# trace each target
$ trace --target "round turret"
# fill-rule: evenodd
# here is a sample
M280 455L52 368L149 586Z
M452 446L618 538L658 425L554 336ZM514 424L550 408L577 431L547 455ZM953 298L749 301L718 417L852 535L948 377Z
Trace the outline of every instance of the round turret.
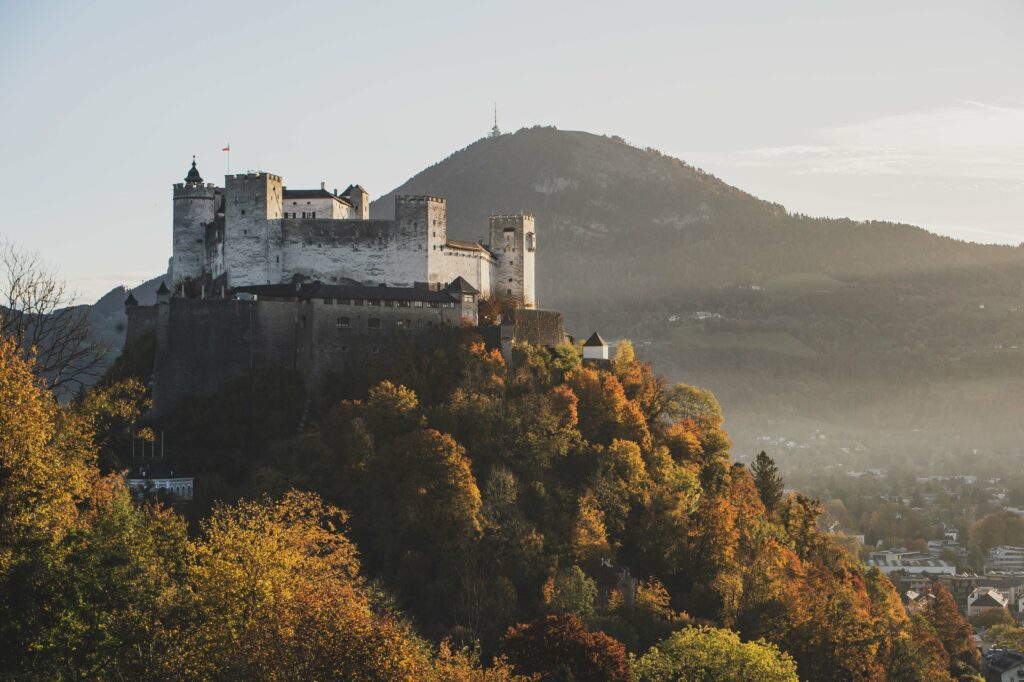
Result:
M192 165L183 183L175 184L173 190L173 246L171 266L172 282L176 284L181 280L200 278L206 270L206 227L215 221L215 202L216 188L211 184L205 184L197 168L194 156Z

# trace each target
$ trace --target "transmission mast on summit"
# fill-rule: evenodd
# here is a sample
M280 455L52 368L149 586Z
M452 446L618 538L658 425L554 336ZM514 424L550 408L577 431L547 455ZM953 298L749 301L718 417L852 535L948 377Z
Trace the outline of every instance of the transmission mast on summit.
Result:
M500 136L501 132L498 126L497 117L497 107L495 102L494 109L494 124L491 130L490 135L491 138L496 138Z

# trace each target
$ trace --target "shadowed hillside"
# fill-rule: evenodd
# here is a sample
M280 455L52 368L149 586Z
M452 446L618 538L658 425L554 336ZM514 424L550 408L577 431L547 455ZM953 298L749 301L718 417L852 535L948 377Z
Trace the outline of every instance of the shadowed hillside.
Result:
M596 327L612 338L627 336L637 341L638 351L674 378L711 387L724 402L740 455L755 447L758 434L781 434L800 444L820 427L829 433L845 432L845 443L820 453L821 461L885 458L914 449L923 457L951 460L974 448L999 459L1017 451L1012 407L1024 399L1024 352L1017 346L1024 337L1024 252L1020 248L966 243L903 224L816 218L790 214L782 206L755 198L680 160L629 145L619 138L538 127L476 142L418 174L371 206L375 216L389 216L395 192L446 196L451 238L483 239L489 213L527 211L536 215L538 228L538 294L541 306L563 310L572 333L587 334ZM777 451L784 465L789 453ZM804 463L812 453L797 453Z

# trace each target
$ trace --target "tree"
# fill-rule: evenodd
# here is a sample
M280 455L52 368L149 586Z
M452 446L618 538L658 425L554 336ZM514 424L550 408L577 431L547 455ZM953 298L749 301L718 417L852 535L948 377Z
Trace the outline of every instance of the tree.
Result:
M986 639L994 646L1009 648L1019 651L1024 651L1024 627L1017 626L1016 624L996 624L989 628L985 634Z
M56 390L73 389L87 384L101 373L107 349L92 339L86 309L74 307L74 294L42 261L38 255L20 250L8 242L0 241L0 336L12 338L25 357L34 357L33 371L47 379L50 387Z
M949 657L949 672L956 679L969 679L978 672L980 664L980 655L974 642L972 628L962 617L951 594L941 583L935 582L930 589L931 597L922 613L934 630L936 635Z
M425 645L398 616L376 610L360 576L355 548L340 530L348 519L343 511L323 504L316 495L291 491L279 501L246 502L217 508L203 524L203 536L195 542L188 568L187 587L179 595L187 618L165 634L167 651L161 676L176 679L342 679L363 680L430 679L432 665Z
M974 627L981 628L988 628L997 625L1017 626L1017 621L1007 608L991 608L976 614L969 619L970 624Z
M771 512L782 498L784 486L784 482L778 473L778 469L773 459L762 450L758 455L751 469L755 485L766 510Z
M59 541L76 520L78 505L86 498L98 473L94 467L96 455L91 442L91 426L86 419L62 409L46 389L42 381L33 371L33 360L24 358L16 341L10 338L0 338L0 575L5 574L23 553L30 551L34 544Z
M546 682L629 682L631 677L625 646L601 631L591 632L572 614L550 616L510 628L502 641L502 650L517 673L526 675L539 674L539 679Z
M708 627L688 627L675 633L651 649L634 663L633 670L638 682L674 682L678 680L699 680L709 682L730 682L734 680L757 680L761 682L798 682L796 665L793 659L774 645L762 640L743 643L736 632Z

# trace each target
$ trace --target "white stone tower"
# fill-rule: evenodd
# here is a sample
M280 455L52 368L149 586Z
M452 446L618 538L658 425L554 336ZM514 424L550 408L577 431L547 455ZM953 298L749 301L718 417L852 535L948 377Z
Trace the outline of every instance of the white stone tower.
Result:
M283 191L281 177L265 172L250 172L226 177L225 198L224 264L227 275L227 287L279 283L283 266L281 262L281 223L283 207Z
M434 288L442 287L448 284L443 275L444 248L447 242L446 211L446 202L444 198L421 195L396 195L395 200L395 229L393 235L398 247L390 257L403 261L389 263L391 272L409 271L409 262L422 262L422 272L417 272L413 282L396 284L406 285L426 284ZM426 258L421 257L422 250L426 250Z
M205 184L197 169L194 156L192 166L183 182L173 185L173 239L171 269L172 282L176 284L185 279L201 277L204 273L205 255L205 236L206 226L214 221L215 217L216 190L214 184Z
M497 260L494 277L492 281L492 295L501 298L508 298L520 303L523 307L532 308L537 306L535 287L535 270L536 236L534 216L523 213L511 215L494 215L489 218L491 251Z

